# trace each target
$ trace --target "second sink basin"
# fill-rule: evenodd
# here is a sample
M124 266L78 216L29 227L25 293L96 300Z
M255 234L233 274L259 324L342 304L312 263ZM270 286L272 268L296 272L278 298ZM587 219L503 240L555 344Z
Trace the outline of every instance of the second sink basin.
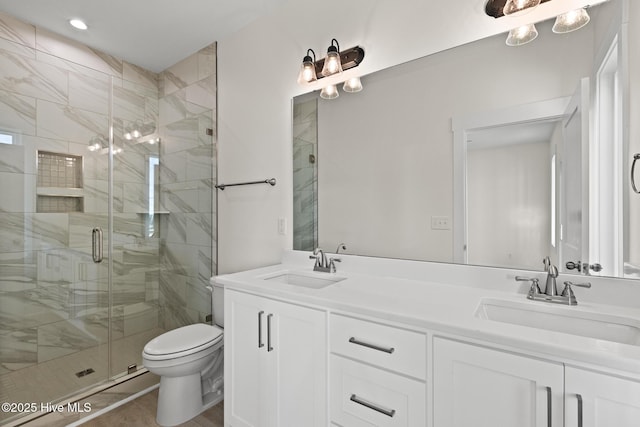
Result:
M261 277L265 280L274 281L287 284L299 286L316 289L320 289L338 282L344 280L346 277L335 276L328 273L311 273L287 272L281 272L265 277Z
M573 307L556 306L524 302L485 298L481 302L475 314L478 318L560 332L632 345L640 345L640 323L637 319L595 312L582 311Z

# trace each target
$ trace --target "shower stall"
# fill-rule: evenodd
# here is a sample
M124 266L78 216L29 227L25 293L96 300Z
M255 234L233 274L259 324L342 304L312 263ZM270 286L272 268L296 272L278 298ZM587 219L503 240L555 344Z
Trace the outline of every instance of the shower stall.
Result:
M215 172L215 43L159 75L4 15L1 20L12 30L0 33L0 401L9 402L55 403L138 370L142 365L141 352L145 343L165 330L204 320L211 311L206 287L209 277L215 274L214 180ZM0 424L28 414L0 412ZM186 71L191 81L178 74Z

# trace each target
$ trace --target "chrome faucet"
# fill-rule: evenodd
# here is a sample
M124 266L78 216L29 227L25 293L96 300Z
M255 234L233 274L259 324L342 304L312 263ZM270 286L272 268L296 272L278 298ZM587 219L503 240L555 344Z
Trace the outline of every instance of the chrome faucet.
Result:
M527 297L528 299L568 305L577 305L577 301L571 286L576 286L590 288L591 286L590 282L582 283L573 283L569 281L564 282L565 286L561 294L558 293L556 280L559 274L556 266L552 265L549 257L545 257L543 261L545 268L545 272L547 273L545 290L542 292L539 286L539 279L526 277L516 276L515 281L525 281L532 282Z
M315 259L313 271L333 273L337 272L336 271L335 262L341 262L341 258L331 258L327 259L326 255L322 249L317 248L313 251L313 255L309 256L310 259Z
M544 258L543 262L545 266L545 272L547 272L546 284L544 293L549 296L557 296L558 294L556 279L558 276L558 270L556 266L552 265L550 260L548 256Z

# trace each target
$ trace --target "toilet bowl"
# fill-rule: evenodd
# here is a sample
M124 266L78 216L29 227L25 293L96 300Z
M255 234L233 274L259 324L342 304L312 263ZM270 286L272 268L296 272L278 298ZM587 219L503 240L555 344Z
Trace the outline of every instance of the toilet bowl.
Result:
M201 323L184 326L167 332L151 340L145 345L142 356L144 366L151 372L160 376L160 386L158 398L156 421L160 426L173 426L187 421L222 400L223 396L223 327L223 288L211 278L213 315L216 325L210 325Z

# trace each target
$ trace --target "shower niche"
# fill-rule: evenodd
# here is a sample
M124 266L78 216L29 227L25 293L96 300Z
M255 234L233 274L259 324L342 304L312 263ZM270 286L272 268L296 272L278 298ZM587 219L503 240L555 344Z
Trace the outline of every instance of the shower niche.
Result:
M82 172L83 174L83 160L82 156L42 151L38 151L37 156L36 213L67 213L84 211L84 198Z

